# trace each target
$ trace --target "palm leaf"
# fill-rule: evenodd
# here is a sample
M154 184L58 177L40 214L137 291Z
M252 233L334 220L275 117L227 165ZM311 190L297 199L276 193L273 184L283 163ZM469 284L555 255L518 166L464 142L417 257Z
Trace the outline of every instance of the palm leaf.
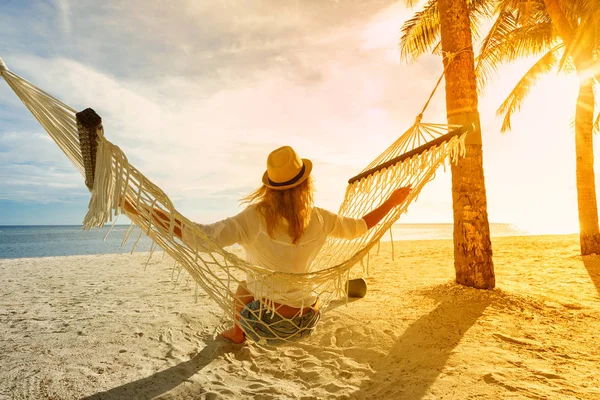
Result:
M402 58L409 61L415 61L418 57L431 51L435 46L439 39L440 33L439 25L440 21L438 4L437 0L429 0L422 10L417 12L408 20L404 23L401 29L401 36L399 45Z
M571 51L570 53L573 59L582 58L587 65L583 66L589 70L590 75L595 75L593 69L598 68L598 60L597 55L600 48L600 29L598 26L600 23L600 10L597 9L593 11L589 10L580 20L576 30Z
M409 61L414 61L421 55L430 53L435 54L441 54L440 29L439 7L437 0L429 0L425 5L422 10L417 12L408 20L404 23L401 29L401 37L399 45L402 58ZM493 13L495 0L468 0L468 4L471 28L474 38L478 37L479 26L484 19L488 19Z
M544 23L522 26L517 26L517 20L514 14L501 12L493 28L485 39L478 57L477 56L476 72L479 90L482 90L496 72L500 65L516 61L518 59L547 52L555 44L556 40L550 23Z
M561 4L561 9L573 28L574 28L581 24L581 19L585 17L590 15L597 14L600 9L600 0L582 0L576 1L572 0L566 1L562 0L560 6Z
M408 8L411 8L415 6L419 1L420 0L405 0L404 2Z
M544 0L517 0L513 9L517 12L517 17L521 24L536 23L541 23L545 22L548 23L552 22L550 17L546 9L546 5Z
M482 42L476 62L475 73L480 78L481 84L478 84L478 88L482 88L484 83L497 68L501 61L499 55L491 50L499 47L502 43L507 42L507 37L516 27L516 20L511 12L501 11L489 31L487 35Z
M488 18L494 14L495 5L497 2L497 0L468 0L468 7L471 14L479 18Z
M558 69L561 71L568 61L575 59L581 59L584 63L584 67L590 68L594 61L598 62L597 54L600 50L600 0L581 0L579 1L565 1L561 2L561 7L566 17L569 21L574 30L574 34L571 44L567 47Z
M594 132L596 133L600 133L600 112L599 112L595 120L594 127Z
M553 48L549 51L534 64L519 81L497 111L497 115L501 116L504 115L504 120L500 131L505 132L511 129L511 119L513 114L521 109L523 103L532 88L539 80L541 76L549 72L556 64L558 60L558 52L563 48L562 44Z
M533 22L552 22L547 12L544 0L495 0L495 13L497 14L503 11L509 12L513 12L521 24L527 24Z
M483 24L483 22L489 20L490 17L494 15L494 6L497 0L468 0L468 4L470 23L472 33L474 41L478 41L480 37L480 28Z
M439 40L432 50L431 53L432 54L442 55L442 47L441 40Z
M563 58L561 58L560 68L557 68L557 73L561 72L567 75L569 74L576 73L577 71L575 67L575 65L572 59L571 58L567 58L563 60L564 56L564 51L563 54Z
M573 58L570 58L571 52L572 47L566 46L565 45L565 50L562 56L558 65L558 72L564 71L564 69L567 64Z

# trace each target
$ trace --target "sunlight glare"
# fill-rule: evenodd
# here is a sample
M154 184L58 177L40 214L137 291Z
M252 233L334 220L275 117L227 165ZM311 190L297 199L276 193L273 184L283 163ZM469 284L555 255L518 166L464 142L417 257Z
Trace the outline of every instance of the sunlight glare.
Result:
M564 218L544 218L546 219L532 220L521 219L518 223L514 224L518 230L523 232L527 235L575 234L579 233L578 222L576 219L568 220Z

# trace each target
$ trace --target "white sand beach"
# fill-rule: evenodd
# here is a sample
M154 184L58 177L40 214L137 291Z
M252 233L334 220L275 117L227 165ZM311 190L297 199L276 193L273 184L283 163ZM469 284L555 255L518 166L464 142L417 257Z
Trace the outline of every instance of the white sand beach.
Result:
M452 241L395 242L396 260L391 261L391 243L382 243L380 254L371 257L368 295L363 299L337 304L323 315L315 335L300 343L264 349L252 343L233 345L213 335L221 320L221 310L202 292L195 303L193 281L175 287L171 279L172 260L156 255L144 271L147 254L83 256L6 260L0 260L0 399L396 399L600 399L600 256L579 257L578 236L501 237L493 240L497 289L485 292L453 284Z

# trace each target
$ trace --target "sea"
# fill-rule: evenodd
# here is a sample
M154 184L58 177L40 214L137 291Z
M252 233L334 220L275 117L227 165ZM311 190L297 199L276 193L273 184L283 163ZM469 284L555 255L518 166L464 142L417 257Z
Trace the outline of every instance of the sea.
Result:
M143 234L139 228L135 228L125 243L122 243L130 225L117 225L108 233L110 227L96 228L88 231L79 226L66 225L54 226L0 226L0 259L27 258L78 255L107 254L127 253L132 251L135 243L135 251L148 252L152 246L151 240ZM392 236L394 241L405 240L421 240L452 239L453 225L440 223L438 224L397 224L392 227ZM528 234L509 224L492 224L490 226L491 235L495 237L504 236L522 236ZM381 241L391 241L390 235L386 234Z

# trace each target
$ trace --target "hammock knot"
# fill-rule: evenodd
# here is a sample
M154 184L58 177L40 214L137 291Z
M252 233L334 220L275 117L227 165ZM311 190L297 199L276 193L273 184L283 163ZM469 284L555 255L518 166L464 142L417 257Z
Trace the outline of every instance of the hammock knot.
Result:
M6 65L3 61L1 57L0 60L0 73L1 75L4 71L8 71L8 69Z
M420 124L423 117L423 113L419 113L421 114L418 114L415 120L415 125L419 125Z

